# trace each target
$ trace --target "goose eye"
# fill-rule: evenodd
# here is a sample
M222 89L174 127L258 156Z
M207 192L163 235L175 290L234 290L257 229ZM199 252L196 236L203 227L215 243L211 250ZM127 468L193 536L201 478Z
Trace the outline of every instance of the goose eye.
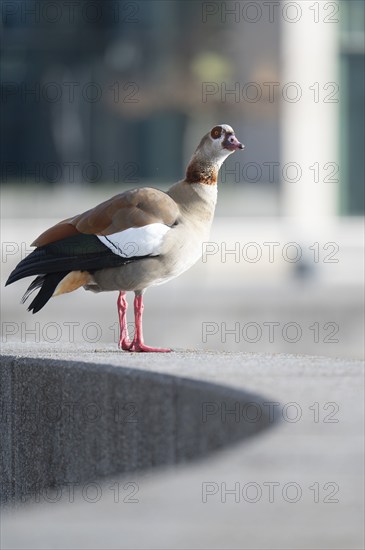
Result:
M222 128L218 126L216 127L214 127L211 132L211 137L214 139L216 139L220 137L222 133Z

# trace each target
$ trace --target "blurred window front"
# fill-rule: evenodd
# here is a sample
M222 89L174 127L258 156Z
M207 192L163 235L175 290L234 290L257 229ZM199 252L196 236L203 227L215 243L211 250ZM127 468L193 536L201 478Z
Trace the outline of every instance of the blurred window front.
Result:
M365 34L364 30L365 20L365 5L363 1L355 0L344 0L341 5L342 13L341 20L342 24L340 44L341 76L341 136L340 140L341 154L342 178L343 183L341 191L341 197L342 213L348 215L363 215L365 210L364 189L365 185L364 162L365 150L364 131L365 109Z

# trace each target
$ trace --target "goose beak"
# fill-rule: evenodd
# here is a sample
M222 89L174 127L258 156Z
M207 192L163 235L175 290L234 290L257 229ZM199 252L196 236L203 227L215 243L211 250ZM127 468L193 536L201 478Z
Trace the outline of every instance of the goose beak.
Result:
M225 139L222 146L230 151L235 151L239 149L243 150L244 149L244 145L240 142L238 140L235 135L230 135Z

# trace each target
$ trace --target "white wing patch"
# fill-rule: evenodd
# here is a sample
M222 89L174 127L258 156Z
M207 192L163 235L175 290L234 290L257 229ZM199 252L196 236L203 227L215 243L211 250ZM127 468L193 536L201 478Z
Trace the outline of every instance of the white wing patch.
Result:
M159 255L164 235L172 228L164 224L160 223L154 223L141 227L131 228L107 236L97 235L100 241L110 249L114 254L127 258L138 256Z

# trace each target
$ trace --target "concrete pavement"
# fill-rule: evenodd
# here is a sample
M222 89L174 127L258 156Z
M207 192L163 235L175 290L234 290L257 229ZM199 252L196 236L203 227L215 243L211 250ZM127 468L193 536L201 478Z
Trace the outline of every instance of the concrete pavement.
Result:
M198 458L199 453L185 454L179 465L162 465L156 460L155 468L109 476L107 480L91 475L77 485L69 483L66 488L56 484L52 491L41 491L27 503L5 511L2 518L1 541L3 548L147 548L344 549L363 548L363 420L364 416L363 365L361 361L308 356L181 351L166 355L143 355L120 353L113 346L99 345L61 346L20 345L6 344L2 354L12 357L12 364L25 370L30 362L34 376L50 359L55 370L65 363L70 377L72 365L83 366L86 381L90 371L109 373L117 386L118 372L128 374L127 391L135 391L138 377L150 382L142 416L157 419L156 411L177 411L188 425L180 432L183 442L193 441L192 448L197 448L200 436L206 451ZM154 439L169 440L177 435L167 414L163 423L155 427ZM174 394L163 396L157 388L176 378ZM224 434L228 427L234 436L220 439L223 449L214 452L220 433ZM143 453L143 444L136 447L131 436L125 447ZM105 384L95 389L95 395L104 395L107 388ZM252 438L241 437L250 425ZM195 383L202 384L198 393L193 396ZM173 406L177 396L181 399L179 409ZM210 384L220 389L213 395ZM156 377L152 386L149 376Z

